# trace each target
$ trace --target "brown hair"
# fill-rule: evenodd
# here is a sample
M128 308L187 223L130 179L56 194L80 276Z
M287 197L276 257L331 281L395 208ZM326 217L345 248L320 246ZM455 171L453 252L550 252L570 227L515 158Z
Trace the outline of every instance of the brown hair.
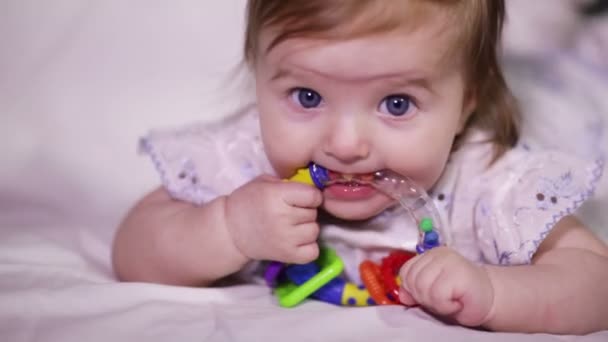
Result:
M449 28L458 27L452 50L456 49L465 62L465 73L469 91L476 96L477 104L475 112L470 116L466 127L476 126L491 133L491 141L495 147L494 160L498 159L507 150L516 144L519 136L519 115L514 98L507 86L498 61L498 47L505 15L505 0L393 0L389 1L367 0L249 0L247 10L247 23L244 50L245 61L253 63L260 52L259 37L262 30L269 28L278 31L266 52L287 39L298 37L313 37L329 39L350 38L389 31L407 24L414 27L422 24L427 15L441 8L450 21ZM458 139L454 142L457 149L459 143Z

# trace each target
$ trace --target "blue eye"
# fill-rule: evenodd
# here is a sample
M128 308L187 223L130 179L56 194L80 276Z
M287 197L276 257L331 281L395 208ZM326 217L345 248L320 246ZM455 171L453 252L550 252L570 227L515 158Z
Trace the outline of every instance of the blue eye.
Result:
M383 99L380 105L380 110L381 112L390 114L394 116L402 116L408 112L412 104L410 97L403 95L389 95Z
M297 88L292 90L290 95L293 101L297 104L307 109L314 108L318 107L322 102L322 98L320 94L313 90L306 88Z

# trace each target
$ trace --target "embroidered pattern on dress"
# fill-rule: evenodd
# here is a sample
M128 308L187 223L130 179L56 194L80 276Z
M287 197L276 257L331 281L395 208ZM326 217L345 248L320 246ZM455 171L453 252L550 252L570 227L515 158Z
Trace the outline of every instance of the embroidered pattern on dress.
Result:
M603 159L596 160L590 173L590 177L586 189L582 192L563 210L553 215L550 219L544 226L544 230L539 234L539 238L532 241L536 250L554 226L565 216L570 215L584 203L588 199L592 196L596 189L600 179L601 179L604 167L604 163ZM535 250L528 253L528 259L531 260Z
M442 192L438 192L437 194L432 196L436 205L438 209L443 210L448 214L451 210L453 204L454 196L448 193Z
M178 163L180 165L173 170L166 167L169 162L163 159L149 138L141 138L139 146L142 151L148 154L153 162L154 166L159 173L162 182L171 197L187 201L196 205L200 205L218 196L213 189L201 184L195 163L189 158L185 157L180 158L172 164Z
M551 208L555 208L561 200L570 198L570 197L574 196L577 190L573 182L572 173L573 172L569 171L560 176L555 180L544 177L540 178L537 190L538 191L535 196L537 201L536 207L541 210L547 210Z
M495 240L493 243L495 251L498 261L500 265L507 265L511 263L511 256L515 253L513 252L505 252L499 253L499 249L497 244Z
M528 249L526 263L530 263L534 254L542 242L547 236L555 225L564 217L572 214L588 199L592 196L602 175L604 164L603 159L598 159L590 166L589 177L583 189L577 189L574 185L571 171L564 173L555 179L540 178L538 182L538 191L534 199L536 203L535 209L541 211L546 211L557 210L541 225L543 228L535 239L528 239L520 243L517 250L505 251L499 254L499 264L510 264L512 255L518 252ZM516 209L514 215L515 223L518 224L517 219L520 213L533 214L534 208L523 206Z
M160 158L156 150L150 142L148 138L141 138L139 142L139 148L141 152L144 152L149 155L154 165L155 169L159 172L162 183L166 185L169 183L165 168L163 166Z

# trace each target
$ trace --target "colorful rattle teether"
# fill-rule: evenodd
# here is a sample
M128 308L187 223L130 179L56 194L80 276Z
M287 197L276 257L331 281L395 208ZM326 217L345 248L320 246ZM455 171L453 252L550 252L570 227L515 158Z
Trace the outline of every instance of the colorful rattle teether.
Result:
M395 251L382 260L382 266L365 260L360 266L360 273L364 286L357 286L338 277L343 270L344 264L337 254L329 248L322 248L319 258L314 262L302 265L287 265L277 262L271 262L266 270L265 279L268 286L275 287L280 306L293 307L310 296L320 300L339 305L351 305L355 306L397 304L398 300L398 291L397 274L401 266L415 254L403 251ZM420 253L448 242L449 237L441 228L439 216L431 200L424 189L409 179L387 170L379 171L369 175L347 177L332 172L312 162L308 167L297 171L289 180L309 184L321 189L329 185L339 183L356 183L370 185L393 198L407 211L419 227L419 237L415 252Z

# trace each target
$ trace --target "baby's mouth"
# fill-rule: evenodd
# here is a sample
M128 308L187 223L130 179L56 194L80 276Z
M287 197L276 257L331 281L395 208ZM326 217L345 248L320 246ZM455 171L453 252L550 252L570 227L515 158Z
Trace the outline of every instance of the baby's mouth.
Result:
M346 185L355 186L365 184L370 184L374 179L374 173L355 174L353 173L343 173L331 170L328 170L329 184L335 184L337 183Z

